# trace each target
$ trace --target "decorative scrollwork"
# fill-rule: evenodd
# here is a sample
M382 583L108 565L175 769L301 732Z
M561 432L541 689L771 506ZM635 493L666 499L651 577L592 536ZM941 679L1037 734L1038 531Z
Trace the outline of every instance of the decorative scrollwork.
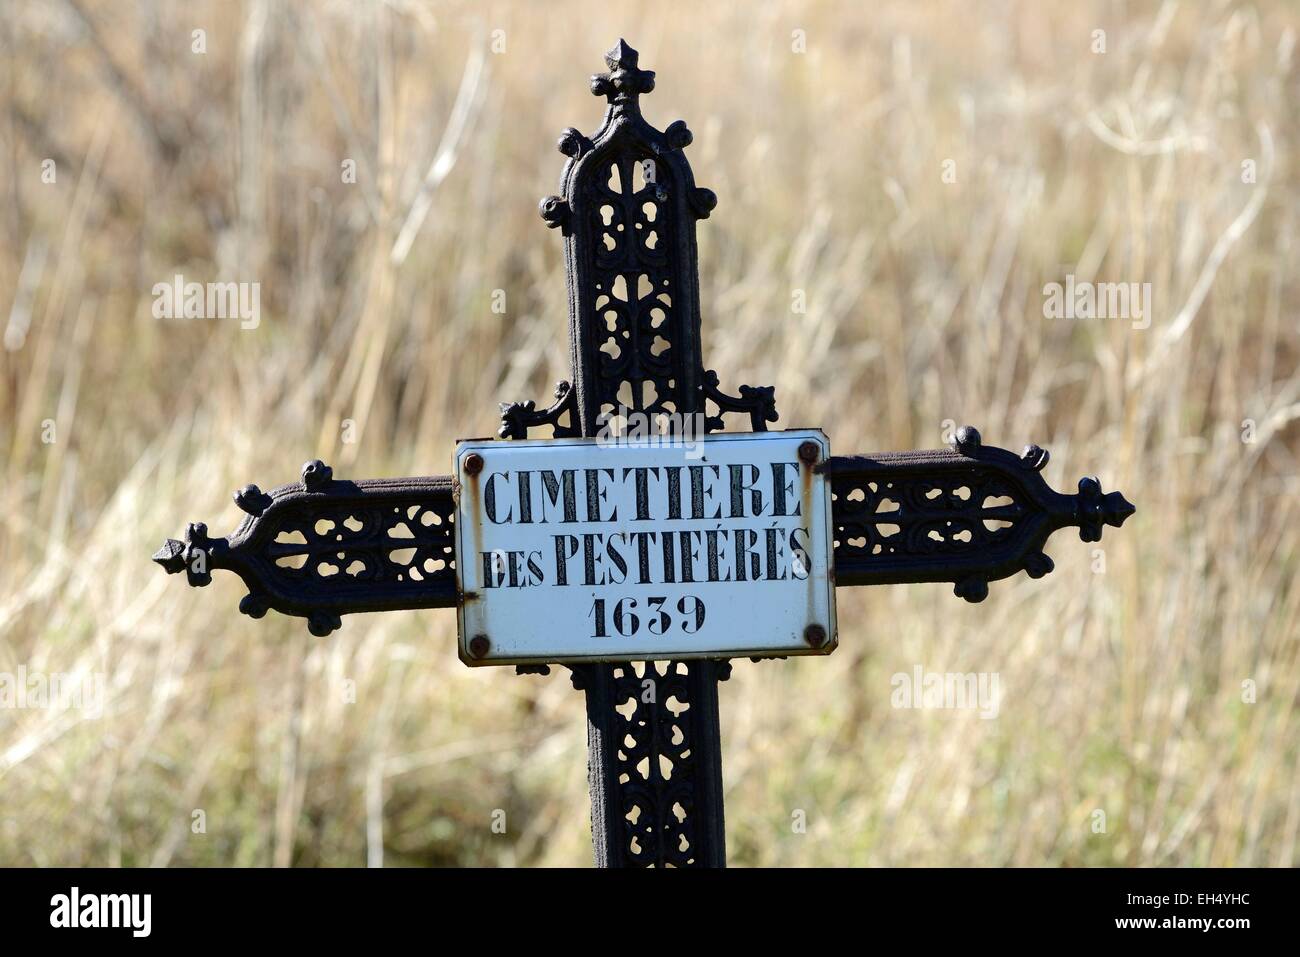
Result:
M978 431L965 426L956 433L954 449L831 458L821 469L831 480L835 567L838 585L933 581L952 581L956 595L974 603L987 596L989 582L1023 571L1036 579L1052 571L1053 563L1041 550L1048 537L1059 528L1078 525L1082 541L1099 541L1104 523L1118 528L1135 509L1118 491L1103 495L1096 478L1081 479L1077 496L1054 492L1039 474L1049 455L1037 446L1028 446L1022 456L982 445Z
M539 202L539 213L550 229L564 226L568 223L570 210L567 203L561 198L557 196L546 196Z
M635 104L639 95L653 92L656 74L652 71L642 70L638 67L639 54L620 38L618 42L605 56L609 72L591 76L591 90L594 95L606 97L610 104Z
M1101 540L1104 524L1120 528L1124 520L1136 510L1118 491L1103 493L1099 480L1095 477L1085 476L1078 481L1078 493L1075 497L1076 507L1075 524L1079 525L1081 541L1092 542Z
M776 422L779 418L775 404L774 387L755 387L741 384L738 398L722 393L718 386L719 381L717 373L711 370L705 373L703 388L704 397L716 405L720 414L706 416L706 430L711 431L722 430L725 424L721 413L733 412L749 414L752 431L766 431L768 422Z
M501 424L497 433L502 439L526 440L530 428L550 424L553 428L552 438L572 437L578 433L572 424L576 394L568 381L559 381L554 389L555 403L543 410L537 410L532 400L500 404ZM569 425L559 421L566 415L570 416Z
M317 460L303 466L302 481L264 493L252 485L235 493L236 503L249 515L229 538L209 538L205 524L189 524L184 541L167 540L153 559L171 574L185 571L190 585L203 586L210 582L212 569L230 569L242 578L250 593L240 602L240 611L259 619L271 608L284 614L307 617L311 632L321 637L340 626L340 615L356 612L456 606L454 555L452 479L448 476L387 480L335 481L330 468Z
M592 145L590 140L575 128L570 127L564 130L557 141L557 148L563 154L572 158L576 158L589 151Z

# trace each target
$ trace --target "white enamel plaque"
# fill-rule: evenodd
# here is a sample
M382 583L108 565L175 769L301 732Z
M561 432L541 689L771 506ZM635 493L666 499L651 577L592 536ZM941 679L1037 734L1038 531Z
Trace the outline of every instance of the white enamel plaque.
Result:
M461 598L458 615L461 659L470 665L826 654L836 646L836 624L831 562L830 490L816 464L829 457L829 442L819 429L714 435L686 443L568 439L517 442L467 441L457 445L456 573Z

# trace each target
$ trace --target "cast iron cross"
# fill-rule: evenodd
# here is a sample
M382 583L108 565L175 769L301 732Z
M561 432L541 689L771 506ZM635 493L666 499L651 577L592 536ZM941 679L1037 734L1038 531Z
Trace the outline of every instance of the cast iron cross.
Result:
M654 89L654 73L638 67L638 53L621 40L605 57L609 71L592 77L591 92L608 100L603 123L591 137L567 128L557 144L566 157L561 194L541 201L541 218L564 237L573 380L557 385L554 402L541 410L529 401L501 405L501 439L527 439L530 429L549 425L554 437L594 437L618 410L703 415L708 431L722 430L724 414L746 414L755 433L777 420L773 388L741 386L738 395L725 394L702 362L695 225L717 205L714 192L696 185L685 154L693 136L681 120L660 131L642 118L638 97ZM1081 478L1076 495L1056 493L1039 475L1049 454L1033 444L1019 455L983 445L976 429L964 427L950 449L832 457L817 466L831 484L834 582L838 587L902 582L953 582L956 595L976 603L987 595L989 582L1023 571L1037 579L1053 569L1042 548L1053 531L1075 525L1083 542L1100 540L1104 524L1118 527L1135 510L1118 491L1104 494L1096 478ZM343 613L458 606L453 526L458 488L453 476L359 480L337 479L321 461L304 465L300 480L267 493L250 484L233 496L247 517L229 538L210 538L204 524L189 524L183 541L168 540L153 558L170 573L185 572L191 586L207 585L213 568L234 571L248 588L239 610L257 619L273 610L307 618L310 633L322 637L339 627ZM573 685L586 693L593 842L597 866L720 866L725 863L717 684L731 673L729 660L571 664ZM832 648L835 636L809 628L808 643ZM483 658L486 643L462 643L462 656ZM651 701L641 691L647 674L659 685ZM546 666L521 666L517 670L546 672Z

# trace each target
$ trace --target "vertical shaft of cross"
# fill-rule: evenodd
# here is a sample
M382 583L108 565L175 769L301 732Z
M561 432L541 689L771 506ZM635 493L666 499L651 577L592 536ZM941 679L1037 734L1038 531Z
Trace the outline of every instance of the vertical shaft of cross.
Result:
M539 208L545 222L563 234L569 298L573 385L561 385L554 406L539 414L528 404L503 405L503 437L522 438L530 425L553 424L557 435L608 436L610 423L629 413L649 418L668 417L698 432L721 427L721 411L747 412L755 430L776 418L770 390L752 390L738 399L722 394L701 361L695 222L711 212L717 197L697 185L683 152L693 137L680 120L659 131L642 118L638 98L654 89L654 73L640 68L638 53L621 40L606 55L607 72L591 77L592 93L609 101L601 127L589 138L575 129L564 130L557 147L568 157L562 177L563 195L546 197ZM577 666L573 681L586 692L594 854L597 866L722 866L725 862L717 684L730 670L725 660ZM719 408L719 416L706 418L706 398Z

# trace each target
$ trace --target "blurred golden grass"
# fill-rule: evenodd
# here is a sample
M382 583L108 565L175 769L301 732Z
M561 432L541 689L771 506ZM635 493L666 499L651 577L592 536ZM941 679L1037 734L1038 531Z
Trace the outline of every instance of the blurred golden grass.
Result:
M0 12L0 142L9 176L0 239L0 442L6 450L0 494L0 670L102 671L110 688L103 718L59 710L0 711L0 864L576 864L590 860L582 701L563 675L519 679L508 669L467 670L456 661L450 613L357 616L326 641L309 638L302 620L240 617L234 576L195 592L148 562L159 541L196 519L223 535L238 523L231 488L294 480L302 460L322 456L344 477L446 472L454 438L493 432L497 400L546 396L568 370L560 241L536 218L536 199L555 190L562 158L551 147L563 126L594 130L602 110L585 86L613 39L625 35L660 79L644 110L659 127L683 116L694 130L693 167L721 204L700 230L706 357L726 383L775 383L782 426L822 425L839 452L939 446L945 419L979 425L987 443L1050 447L1049 481L1065 491L1090 470L1138 504L1138 515L1104 540L1105 574L1093 574L1093 550L1064 533L1052 540L1053 576L996 583L986 603L970 607L936 584L841 591L839 651L829 659L738 665L722 694L729 853L733 864L1294 865L1300 824L1297 446L1296 8L1288 3L655 3L633 11L605 3L15 1ZM998 718L891 709L889 676L919 664L933 671L998 671L1004 696ZM153 319L150 288L179 272L194 281L260 281L262 325ZM1042 285L1063 277L1153 284L1154 324L1044 320ZM357 185L340 182L344 158L357 161ZM40 181L44 158L57 160L57 183ZM208 52L191 53L191 30L202 28ZM192 810L205 810L207 833L191 833ZM1257 183L1242 183L1242 161L1258 163ZM495 808L506 810L507 833L491 833ZM342 442L342 420L356 421L358 442Z

